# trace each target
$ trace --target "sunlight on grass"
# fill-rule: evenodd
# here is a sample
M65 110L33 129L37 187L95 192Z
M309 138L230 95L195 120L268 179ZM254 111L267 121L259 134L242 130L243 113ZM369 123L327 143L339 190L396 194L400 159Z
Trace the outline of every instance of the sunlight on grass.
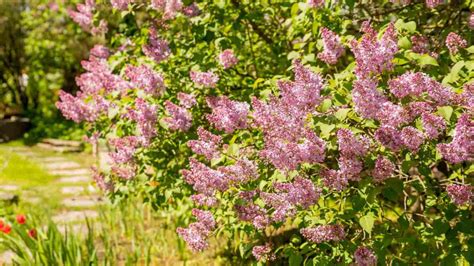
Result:
M11 152L4 148L0 148L0 184L5 184L16 185L24 187L24 188L29 187L47 184L55 179L52 175L50 175L46 172L38 165L28 159Z

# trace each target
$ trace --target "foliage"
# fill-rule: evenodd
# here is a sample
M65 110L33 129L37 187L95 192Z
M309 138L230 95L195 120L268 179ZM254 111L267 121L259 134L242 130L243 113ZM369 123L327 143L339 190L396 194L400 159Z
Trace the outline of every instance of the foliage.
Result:
M238 250L242 259L253 257L260 261L281 260L293 265L330 263L367 265L441 262L445 264L473 263L472 191L473 129L472 112L474 51L472 46L472 3L468 1L370 1L311 1L306 2L230 1L151 1L111 1L113 7L88 1L69 15L86 30L96 34L112 11L114 21L107 34L110 38L109 47L96 46L84 68L88 71L77 79L82 92L74 96L63 92L57 105L68 119L87 124L91 143L105 137L113 149L110 169L102 169L95 174L97 184L117 199L133 194L141 194L156 208L178 209L189 194L199 208L192 211L195 222L177 231L194 251L204 250L211 235L226 235L241 242Z

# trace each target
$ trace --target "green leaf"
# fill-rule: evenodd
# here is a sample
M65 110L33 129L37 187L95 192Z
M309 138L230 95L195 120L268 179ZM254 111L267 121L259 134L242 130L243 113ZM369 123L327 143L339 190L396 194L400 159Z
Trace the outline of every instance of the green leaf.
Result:
M440 115L448 121L449 121L451 117L453 112L453 108L450 106L443 106L438 108L438 114Z
M410 40L405 36L405 37L399 39L398 41L398 45L400 48L409 49L410 49L412 45L411 44Z
M436 59L427 54L423 54L417 59L418 63L422 66L429 65L439 66L439 65Z
M289 258L289 265L292 266L297 266L301 265L303 261L303 257L295 252L293 254L292 252Z
M372 230L373 229L375 220L374 215L372 212L369 212L369 213L359 219L359 223L364 230L369 234L371 234Z
M333 124L325 124L320 122L316 125L318 125L321 131L321 136L326 138L329 137L329 136L331 132L336 126Z
M335 114L336 118L341 121L342 121L346 118L348 113L350 110L350 108L341 108L343 109L339 109Z

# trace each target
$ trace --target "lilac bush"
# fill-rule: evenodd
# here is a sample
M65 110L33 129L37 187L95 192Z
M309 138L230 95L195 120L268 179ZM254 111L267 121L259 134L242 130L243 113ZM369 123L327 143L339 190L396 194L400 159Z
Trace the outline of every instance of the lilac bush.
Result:
M109 47L95 47L83 65L87 72L76 79L81 89L75 96L63 93L57 105L67 118L80 122L113 146L111 170L96 171L95 178L111 197L121 198L129 193L140 193L157 208L170 209L200 207L191 211L198 221L189 223L187 214L176 231L194 252L202 251L209 246L208 239L216 235L229 240L228 250L239 250L239 260L288 261L290 265L331 263L365 265L434 263L473 263L472 182L474 151L474 126L472 110L474 67L471 3L467 1L448 3L444 1L375 1L367 4L350 1L285 1L281 4L271 4L266 1L246 2L230 0L218 3L206 1L111 1L112 10L102 6L93 18L94 23L119 8L127 29L111 27ZM87 17L99 8L90 1L77 9ZM70 16L87 30L93 22L79 20L75 12Z

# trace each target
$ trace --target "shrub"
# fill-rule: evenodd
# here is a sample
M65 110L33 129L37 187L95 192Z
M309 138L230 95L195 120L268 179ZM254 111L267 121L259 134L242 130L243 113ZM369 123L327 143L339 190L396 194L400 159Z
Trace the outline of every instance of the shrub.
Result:
M377 263L413 264L442 261L447 264L473 262L472 201L473 122L472 118L473 76L472 16L468 10L474 7L469 1L446 3L439 1L375 1L368 3L321 1L270 3L266 1L200 1L193 3L177 1L112 1L113 11L87 0L72 16L87 32L103 25L109 11L122 16L117 28L110 28L110 47L97 46L82 65L88 71L77 78L81 91L75 96L63 92L57 105L66 117L89 126L90 142L105 137L113 147L110 169L97 170L95 177L99 185L117 198L136 193L144 194L154 207L173 208L189 195L199 209L191 211L196 221L177 231L194 251L205 250L209 236L223 233L240 240L240 254L244 259L252 255L259 261L286 260L291 264L344 264L373 265Z

